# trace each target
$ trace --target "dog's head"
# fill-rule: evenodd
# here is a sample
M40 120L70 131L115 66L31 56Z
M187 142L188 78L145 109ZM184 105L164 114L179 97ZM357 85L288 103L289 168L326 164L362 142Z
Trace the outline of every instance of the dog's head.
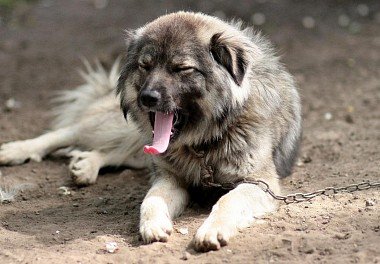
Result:
M245 34L237 28L215 18L200 14L181 12L163 16L135 31L128 33L127 40L128 47L126 61L119 80L118 91L120 95L121 107L125 114L129 113L147 137L153 139L152 130L154 128L154 148L146 152L153 153L161 153L165 151L169 144L199 144L212 138L223 125L230 113L240 107L249 95L248 71L251 66L252 56L260 53Z

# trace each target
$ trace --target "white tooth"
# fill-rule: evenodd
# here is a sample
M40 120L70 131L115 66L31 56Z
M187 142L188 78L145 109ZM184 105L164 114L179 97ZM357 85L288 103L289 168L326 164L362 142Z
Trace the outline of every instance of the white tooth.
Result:
M154 130L152 130L152 134L154 134Z

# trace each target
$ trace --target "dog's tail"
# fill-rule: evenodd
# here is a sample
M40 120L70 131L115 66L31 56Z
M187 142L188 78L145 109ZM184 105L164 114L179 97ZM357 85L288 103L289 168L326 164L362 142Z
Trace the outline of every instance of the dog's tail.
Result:
M115 91L120 73L120 58L118 58L113 65L109 73L107 73L98 60L93 68L87 60L83 60L86 71L78 71L86 83L77 87L76 89L70 90L59 91L52 100L54 106L52 112L53 116L52 125L51 124L52 129L58 129L74 123L76 118L91 104L98 99Z

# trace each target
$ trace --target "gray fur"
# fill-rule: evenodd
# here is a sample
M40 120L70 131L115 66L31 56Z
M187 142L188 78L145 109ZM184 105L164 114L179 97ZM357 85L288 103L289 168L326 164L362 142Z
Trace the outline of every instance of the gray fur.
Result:
M259 178L262 170L270 170L271 166L275 166L278 176L285 176L290 174L297 152L301 131L300 101L293 79L276 57L269 42L260 35L255 33L250 29L242 29L240 23L227 24L215 18L199 14L181 12L162 17L138 30L128 48L132 54L119 83L119 90L122 108L128 109L141 130L146 142L152 141L152 136L147 111L138 104L139 91L145 89L144 85L152 79L174 85L175 94L167 85L159 88L168 99L159 111L173 111L177 108L187 111L190 119L195 115L197 120L191 120L192 126L185 126L163 155L155 157L155 161L159 168L158 174L170 174L183 184L197 185L202 179L202 162L185 149L198 149L205 153L206 164L214 169L216 181L231 181L246 177ZM188 57L198 62L199 58L204 58L197 66L203 74L201 84L186 89L174 73L161 70L171 66L171 57L176 56L185 50ZM144 45L152 46L157 58L151 62L153 68L148 72L141 72L137 66L139 58L145 57ZM183 105L181 94L193 102L191 107ZM207 49L211 45L211 56ZM220 52L212 50L221 48Z
M299 96L293 79L276 57L272 47L268 41L250 28L243 29L240 22L227 23L215 18L199 13L180 12L163 16L135 31L128 31L126 61L119 72L118 60L108 76L99 65L95 70L88 66L88 73L82 75L87 83L73 90L63 92L56 98L52 131L33 139L3 144L0 148L0 164L17 165L29 160L41 161L44 156L59 149L70 147L61 153L71 158L69 168L75 182L79 185L95 183L100 167L125 165L152 168L153 184L141 206L140 232L145 242L166 241L173 230L171 220L182 213L188 201L188 187L201 187L205 179L220 183L233 182L246 178L265 181L276 194L280 192L278 177L289 175L296 157L301 135L301 109ZM256 185L241 184L218 200L210 215L194 236L194 245L197 250L214 250L226 245L229 238L264 214L275 210L276 204L271 197ZM161 155L148 157L142 153L143 145L152 142L152 128L149 111L172 112L179 116L178 123L174 124L175 132L167 150ZM142 91L151 89L160 93L158 103L147 106L141 102ZM119 104L122 109L127 122L120 111ZM117 96L114 94L117 82Z

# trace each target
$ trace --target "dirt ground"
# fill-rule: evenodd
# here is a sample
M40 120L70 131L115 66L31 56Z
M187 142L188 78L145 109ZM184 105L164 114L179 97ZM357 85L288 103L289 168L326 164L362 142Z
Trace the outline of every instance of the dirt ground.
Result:
M55 90L70 89L82 82L76 70L81 66L80 56L93 60L97 57L106 65L110 65L116 56L123 52L123 28L136 28L162 14L176 10L198 10L227 18L238 17L250 23L263 24L258 26L277 46L284 62L295 76L300 88L303 102L304 133L300 158L292 176L283 180L284 193L314 190L328 186L342 186L365 180L380 181L380 3L376 1L216 1L124 1L120 0L104 1L46 0L14 5L11 9L0 8L0 143L37 136L49 127L49 99ZM104 173L95 185L79 189L72 184L65 160L51 158L41 163L32 162L18 167L1 167L0 187L15 188L21 184L30 184L17 194L13 202L0 204L0 263L178 263L182 262L199 263L380 263L380 188L317 198L309 202L281 206L279 210L241 233L219 252L197 253L191 247L191 239L209 211L194 205L175 221L174 228L188 228L188 234L174 232L168 243L142 244L138 234L138 220L139 206L148 188L147 171L122 170ZM107 253L105 246L107 242L117 242L119 249L114 253ZM70 194L60 190L61 185L68 187Z

